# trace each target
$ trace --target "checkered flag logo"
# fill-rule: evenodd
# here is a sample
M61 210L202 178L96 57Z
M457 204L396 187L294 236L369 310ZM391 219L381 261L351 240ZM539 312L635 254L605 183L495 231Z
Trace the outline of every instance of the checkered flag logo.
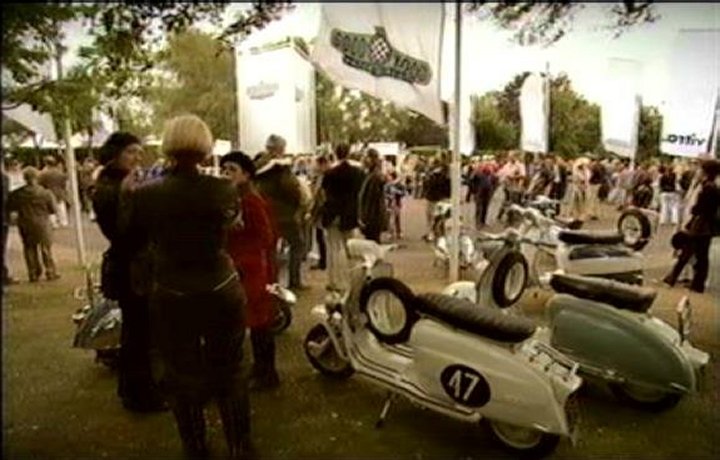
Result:
M371 59L375 62L383 62L387 60L392 50L385 40L379 37L372 41L370 48L370 53Z

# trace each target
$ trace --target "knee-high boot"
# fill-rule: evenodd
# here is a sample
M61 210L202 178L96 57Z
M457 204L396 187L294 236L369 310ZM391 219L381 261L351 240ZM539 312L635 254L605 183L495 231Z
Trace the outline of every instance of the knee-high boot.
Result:
M219 400L218 404L229 453L230 459L237 459L242 458L246 459L253 458L253 449L250 440L250 418L249 401L246 389L243 389L239 394L232 397L226 397Z
M193 459L198 458L208 458L208 450L205 437L205 419L203 407L204 406L184 403L179 403L173 409L184 450L186 457Z

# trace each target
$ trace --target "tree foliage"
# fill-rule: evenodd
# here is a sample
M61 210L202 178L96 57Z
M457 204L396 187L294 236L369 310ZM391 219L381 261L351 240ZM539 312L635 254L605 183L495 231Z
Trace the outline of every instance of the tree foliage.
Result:
M231 139L237 129L236 116L236 103L234 85L235 73L232 52L219 46L218 42L211 36L197 31L192 30L172 35L166 48L157 55L162 76L152 92L151 99L156 119L164 120L182 113L194 113L206 121L217 138Z
M491 92L479 97L472 97L472 103L471 120L475 130L475 150L506 150L516 148L519 135L519 123L515 123L504 116L500 108L501 93L497 92Z
M640 113L637 157L638 161L643 161L650 158L660 156L660 151L659 147L662 127L662 116L657 107L651 106L643 106Z

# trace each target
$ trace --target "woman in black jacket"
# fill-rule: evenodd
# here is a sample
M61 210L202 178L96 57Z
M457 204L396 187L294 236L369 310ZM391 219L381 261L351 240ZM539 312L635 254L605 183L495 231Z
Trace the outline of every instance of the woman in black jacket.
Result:
M388 222L387 209L385 199L385 180L381 170L381 162L378 151L369 148L366 159L367 175L360 191L359 202L359 222L360 228L365 238L381 243L381 233L386 230L388 226Z
M672 271L663 281L673 287L685 266L693 256L695 257L694 274L690 289L696 292L704 292L709 269L709 252L711 240L717 230L718 206L720 206L720 190L715 182L720 172L720 162L716 160L706 160L701 166L702 176L695 192L697 194L695 199L691 199L692 206L690 219L685 228L685 233L689 236Z
M166 409L165 404L152 378L150 360L149 313L147 295L136 290L131 283L131 266L138 254L129 250L129 241L118 233L118 224L120 215L121 188L132 180L143 151L140 140L134 135L124 132L115 132L107 140L100 150L100 160L103 167L95 185L92 201L97 222L103 234L110 241L110 246L104 255L102 289L106 297L118 301L122 313L121 344L118 372L119 373L118 394L124 407L129 410L141 412L148 412Z

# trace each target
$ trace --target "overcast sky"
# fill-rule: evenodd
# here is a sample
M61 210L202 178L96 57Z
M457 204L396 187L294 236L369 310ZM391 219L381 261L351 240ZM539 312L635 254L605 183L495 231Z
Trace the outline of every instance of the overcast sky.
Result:
M660 105L664 99L672 64L671 60L673 44L679 29L720 29L720 3L659 3L654 6L661 17L656 23L634 27L615 40L611 32L601 29L610 23L608 11L612 4L595 3L586 5L575 17L572 31L559 42L549 48L533 47L522 47L511 42L511 33L499 29L489 20L468 19L465 23L463 66L464 92L479 93L502 88L514 75L523 71L541 71L549 61L552 74L567 72L576 90L591 101L601 102L609 58L621 58L635 60L640 63L642 70L639 76L642 97L646 105ZM320 4L298 4L294 12L250 37L246 44L252 45L290 35L299 35L310 39L318 32ZM86 40L81 26L75 25L67 30L69 42L74 46ZM720 43L714 43L717 57L714 78L720 81ZM452 91L452 72L443 74L448 84L444 86L446 93ZM234 3L230 8L236 10L244 6Z

